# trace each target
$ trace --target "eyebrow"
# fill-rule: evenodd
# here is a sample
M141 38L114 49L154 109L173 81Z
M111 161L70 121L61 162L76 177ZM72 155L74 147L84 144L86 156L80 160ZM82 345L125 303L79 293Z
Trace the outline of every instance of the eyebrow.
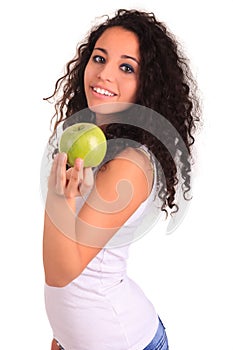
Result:
M121 58L126 59L131 59L137 63L139 66L139 61L134 57L127 55L121 55ZM106 54L107 55L108 53L106 49L98 47L97 47L93 49L95 50L99 50Z

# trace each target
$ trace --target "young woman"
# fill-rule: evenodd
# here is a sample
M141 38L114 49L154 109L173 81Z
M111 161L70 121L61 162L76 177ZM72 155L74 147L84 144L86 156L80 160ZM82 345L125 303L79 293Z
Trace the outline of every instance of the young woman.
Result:
M153 306L139 287L127 275L127 260L129 246L135 238L136 231L157 197L162 201L161 210L173 209L179 211L179 205L176 201L177 185L182 189L184 197L190 190L192 156L191 147L194 142L194 132L200 119L200 111L195 84L185 57L181 54L176 41L165 25L157 20L154 14L135 10L119 10L113 18L108 18L100 25L92 29L87 39L79 46L76 57L69 62L64 76L57 81L53 97L58 96L55 104L56 118L50 143L55 145L53 164L49 178L45 215L43 249L45 276L45 298L47 314L53 331L52 349L79 350L95 349L102 350L162 350L169 349L165 329ZM57 131L61 124L63 129L72 124L84 121L96 124L103 130L108 141L107 156L98 168L83 168L83 159L76 159L73 167L67 166L67 154L57 152Z

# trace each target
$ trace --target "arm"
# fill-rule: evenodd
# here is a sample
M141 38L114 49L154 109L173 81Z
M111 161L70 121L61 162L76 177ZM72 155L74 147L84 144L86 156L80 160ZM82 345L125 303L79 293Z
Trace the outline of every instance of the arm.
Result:
M129 149L108 163L104 170L100 170L96 178L95 185L88 199L76 218L74 212L74 205L75 197L82 173L82 169L77 165L73 175L68 183L69 191L67 188L67 181L65 169L65 161L61 159L60 154L55 161L51 172L50 183L46 207L44 231L44 262L46 281L49 285L58 286L63 286L67 284L79 275L88 264L98 253L107 242L132 214L137 208L147 197L150 191L151 186L151 182L148 176L146 161L143 156L133 149ZM83 181L85 184L85 175Z

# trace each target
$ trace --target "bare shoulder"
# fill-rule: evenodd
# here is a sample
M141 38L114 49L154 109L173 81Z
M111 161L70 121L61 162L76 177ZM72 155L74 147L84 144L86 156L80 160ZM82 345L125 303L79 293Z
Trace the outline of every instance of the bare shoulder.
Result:
M147 152L140 148L136 148L128 147L122 151L118 154L116 158L123 158L134 161L135 162L144 167L151 167L151 161L149 157L149 153L145 153Z
M153 180L154 174L154 169L150 159L149 154L144 151L143 149L129 147L120 152L116 159L125 159L131 162L137 167L142 170L147 180L149 187L150 188L151 188Z
M139 150L134 148L128 147L119 153L113 160L109 161L105 168L104 167L104 172L100 171L97 177L97 186L102 187L106 189L110 184L115 185L123 179L129 182L134 185L135 194L137 193L136 188L143 198L144 201L150 192L152 186L153 178L153 171L150 159L145 153Z

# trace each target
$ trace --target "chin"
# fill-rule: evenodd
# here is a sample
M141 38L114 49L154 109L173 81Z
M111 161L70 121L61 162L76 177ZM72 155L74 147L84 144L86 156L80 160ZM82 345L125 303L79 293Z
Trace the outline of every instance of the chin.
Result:
M120 112L126 110L132 106L132 103L126 102L114 102L110 103L107 103L97 104L90 106L89 107L90 110L97 114L99 114L106 115Z

